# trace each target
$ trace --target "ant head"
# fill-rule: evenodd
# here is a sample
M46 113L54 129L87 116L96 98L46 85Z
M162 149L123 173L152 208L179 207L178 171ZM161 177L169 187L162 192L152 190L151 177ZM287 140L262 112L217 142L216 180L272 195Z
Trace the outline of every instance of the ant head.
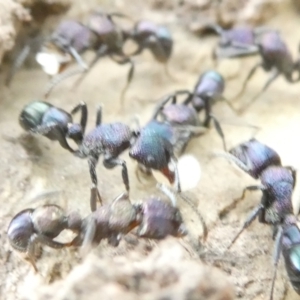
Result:
M43 116L51 107L52 105L46 102L42 101L33 101L25 106L21 112L20 116L19 117L19 123L21 127L25 130L30 130L35 128L39 125L41 124Z

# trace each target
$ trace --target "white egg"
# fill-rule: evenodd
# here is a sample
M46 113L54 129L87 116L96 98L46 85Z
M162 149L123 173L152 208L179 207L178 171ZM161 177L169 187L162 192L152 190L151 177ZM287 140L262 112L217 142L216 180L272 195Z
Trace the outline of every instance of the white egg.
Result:
M58 74L60 68L60 64L58 60L56 55L47 53L39 52L36 56L36 60L42 67L45 73L49 75L54 75Z
M186 154L186 155L181 156L178 161L178 169L181 186L182 191L187 191L192 189L196 187L200 180L201 176L201 167L199 162L196 158L196 157L190 154Z
M36 60L42 67L45 73L52 76L58 74L60 70L61 65L69 62L73 59L72 58L69 53L51 52L38 52L36 56Z

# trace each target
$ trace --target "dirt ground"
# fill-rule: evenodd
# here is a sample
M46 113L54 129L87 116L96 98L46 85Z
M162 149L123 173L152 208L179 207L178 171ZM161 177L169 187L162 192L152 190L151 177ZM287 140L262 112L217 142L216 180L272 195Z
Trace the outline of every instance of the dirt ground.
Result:
M50 191L58 192L56 197L51 197L48 201L79 211L84 216L89 213L89 193L90 181L87 162L74 157L55 143L41 137L33 138L30 149L21 142L22 130L18 123L18 115L25 104L36 99L40 99L49 79L40 69L24 69L17 74L10 88L3 85L5 76L1 76L0 89L1 108L0 113L0 134L1 138L0 157L0 192L2 204L0 212L0 264L0 299L94 299L80 298L70 294L58 295L57 291L67 282L67 288L73 289L68 273L82 261L77 252L69 250L56 251L46 248L37 264L41 274L36 275L30 267L11 252L7 241L6 230L11 218L22 209L39 205L44 202L31 202L35 196ZM250 211L260 201L260 193L247 194L246 199L224 219L220 220L217 214L242 192L243 187L256 182L223 159L212 157L212 152L222 150L222 144L213 127L207 134L191 142L185 152L198 158L202 169L202 176L198 185L187 193L197 206L209 227L209 237L203 246L198 241L203 231L197 217L185 203L178 202L190 235L182 241L170 240L171 245L183 245L189 260L206 267L214 266L221 270L234 287L236 298L245 299L268 299L273 268L272 263L273 244L271 229L256 222L241 236L231 250L225 253L225 249ZM103 104L104 122L119 120L129 123L136 114L143 124L147 121L154 106L154 101L175 90L193 87L200 73L213 67L209 54L216 41L215 37L199 39L184 29L172 11L152 11L141 1L134 1L129 5L116 1L116 8L138 19L145 18L168 25L174 36L175 43L174 54L170 62L169 68L176 81L167 77L162 66L154 60L149 53L145 53L136 59L136 74L128 91L124 111L119 111L119 98L128 70L128 66L119 66L108 59L103 59L90 73L76 91L72 90L75 79L69 79L55 89L48 101L69 111L80 101L85 101L89 108L88 130L94 127L96 107ZM299 170L300 164L298 133L300 127L299 108L299 85L290 85L280 77L265 94L242 115L238 116L222 103L214 106L214 113L221 121L229 148L252 137L254 131L248 127L230 125L252 124L261 128L255 137L273 148L280 154L284 165L291 165ZM109 262L120 257L129 265L134 259L134 250L142 261L151 248L168 250L168 246L146 241L140 243L133 238L122 242L119 248L112 248L103 243L86 258L82 265L101 264L100 272L110 267ZM266 24L279 29L296 58L300 34L297 29L300 25L299 15L287 4L280 13ZM227 60L220 63L217 69L228 79L225 96L229 99L237 93L248 71L259 57L241 60ZM100 190L105 201L109 202L124 190L119 169L106 170L100 163L97 168ZM155 183L146 179L141 183L135 178L135 165L125 152L124 157L128 163L132 200L137 201L154 192ZM294 300L299 298L288 282L283 262L281 261L275 288L274 299ZM235 106L241 105L255 95L269 75L260 70L249 84L246 93ZM82 17L96 1L79 1L67 14L74 17ZM296 187L294 200L297 207L300 195ZM230 299L230 291L227 295L208 299ZM178 299L169 294L169 298L154 297L151 299ZM102 1L104 6L108 6L109 1ZM55 286L46 286L55 281ZM85 293L84 285L80 293Z

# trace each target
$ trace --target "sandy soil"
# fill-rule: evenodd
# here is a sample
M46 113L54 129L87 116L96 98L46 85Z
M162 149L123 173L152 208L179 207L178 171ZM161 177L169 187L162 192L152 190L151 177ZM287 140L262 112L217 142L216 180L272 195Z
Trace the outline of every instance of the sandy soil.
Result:
M39 205L44 202L30 203L34 196L47 191L57 191L59 195L47 201L80 211L83 216L89 213L89 195L90 179L86 161L75 158L58 145L42 137L33 138L31 148L20 137L23 133L17 121L19 113L27 102L41 98L49 78L39 69L23 69L16 76L10 88L4 87L2 75L0 85L1 104L0 117L0 134L2 141L0 151L0 172L2 176L0 183L0 192L2 203L0 214L1 241L0 256L1 267L0 278L0 299L43 299L43 290L47 284L65 277L81 261L76 251L55 251L45 247L38 265L41 275L35 275L29 265L18 259L16 253L11 253L6 236L6 229L11 218L22 209ZM197 186L188 192L209 225L209 236L205 245L198 244L202 230L197 218L186 204L179 202L190 235L181 242L191 249L191 258L196 261L201 259L209 266L213 265L222 270L234 287L237 299L268 299L272 269L273 242L271 238L271 229L256 222L243 234L229 252L223 252L251 209L260 201L259 193L249 194L246 199L223 220L219 219L218 212L241 194L242 188L255 182L223 159L211 157L213 151L222 149L221 141L213 128L206 135L191 142L186 152L196 156L202 167L202 178ZM119 114L119 97L129 67L116 65L108 59L103 59L89 74L80 87L73 91L74 78L65 82L55 90L48 101L69 111L81 100L87 102L90 114L87 128L94 128L96 107L100 104L104 106L104 122L119 120L127 123L137 114L143 124L150 116L155 100L168 93L181 88L192 88L200 73L212 67L209 52L217 40L213 37L200 40L183 29L172 12L160 12L148 10L138 1L128 7L121 1L116 1L116 8L131 15L150 19L167 24L174 34L175 44L174 55L170 62L170 69L177 82L171 81L165 74L161 65L155 62L148 52L136 59L136 73L126 98L126 108ZM299 169L300 163L298 133L300 126L298 107L299 85L290 85L280 78L262 97L241 116L236 116L225 104L219 103L213 112L222 122L229 148L249 139L254 133L251 129L240 126L233 126L225 123L243 124L249 123L262 128L255 137L277 150L285 165L291 165ZM253 58L240 61L223 61L217 68L229 79L224 96L230 98L237 93L247 72L259 58ZM287 8L267 24L280 29L295 57L300 34L296 29L300 24L299 15ZM109 202L123 190L119 168L107 171L100 163L97 169L99 180L99 188L105 201ZM135 165L125 152L124 157L128 163L132 200L136 201L155 191L153 181L139 183L134 175ZM299 298L289 285L282 260L281 260L275 292L275 299L295 299ZM124 241L119 248L113 249L105 244L97 248L93 253L102 259L127 255L133 251L139 251L139 247L131 247L129 242ZM268 75L260 71L250 83L245 95L236 106L243 104L260 89ZM68 15L82 17L94 1L81 1L76 10L72 8ZM295 205L299 199L299 192L295 191ZM88 257L85 263L89 264L92 258Z

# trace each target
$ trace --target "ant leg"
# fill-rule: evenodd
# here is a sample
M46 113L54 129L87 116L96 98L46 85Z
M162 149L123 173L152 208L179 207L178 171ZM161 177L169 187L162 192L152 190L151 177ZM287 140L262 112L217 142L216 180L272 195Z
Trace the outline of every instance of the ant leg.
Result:
M245 106L238 110L239 113L242 113L254 103L267 89L271 84L271 83L277 79L280 74L277 70L268 80L265 84L261 91L254 97L252 98L250 102L248 102Z
M211 116L211 107L212 103L211 103L213 99L212 96L213 95L206 95L208 96L204 97L204 105L205 115L205 119L203 123L203 124L205 127L209 127L210 123L210 120L213 119L213 116Z
M231 110L237 114L238 112L234 107L229 100L222 95L220 94L212 95L214 94L210 95L208 93L209 98L210 96L214 102L221 101L225 102Z
M135 170L135 174L138 180L141 184L145 185L144 181L143 183L140 176L141 173L144 176L152 176L152 172L150 168L148 168L143 165L139 163L136 166ZM152 183L148 184L151 185L151 184Z
M192 138L198 137L204 134L208 131L208 128L198 125L192 126L194 125L185 125L182 127L179 125L173 125L174 130L179 133L180 138L176 140L175 144L174 145L174 153L179 154L181 154L180 155L184 153L189 143Z
M151 118L151 120L156 120L158 116L161 112L166 104L171 100L172 100L172 103L176 103L176 96L173 94L168 96L164 99L155 107L154 112Z
M86 64L83 60L79 53L77 52L75 48L71 47L69 47L69 51L73 57L74 57L76 61L81 67L84 71L87 71L88 70L88 66Z
M38 270L35 261L35 249L37 241L36 242L37 236L35 235L33 235L30 239L26 253L26 260L31 264L34 269L35 272L38 273Z
M30 130L30 132L34 134L38 134L46 136L51 132L51 136L54 136L55 138L60 144L64 149L68 150L72 153L74 153L74 151L69 145L66 139L66 136L61 128L58 124L54 123L51 123L47 125L42 125L38 126L35 128Z
M192 134L194 136L199 136L206 133L208 130L208 128L200 125L184 125L184 127L181 127L181 125L178 125L178 128L175 124L174 127L175 128L179 130L179 131L188 132Z
M247 191L252 191L263 190L261 191L265 190L265 188L264 186L254 185L252 186L248 186L243 189L243 191L242 195L238 198L234 199L233 202L228 205L219 212L219 216L220 218L224 218L230 211L236 207L238 203L242 201L245 198Z
M217 47L215 51L215 56L219 59L226 58L230 59L237 58L247 57L256 55L259 51L259 47L256 45L252 45L235 42L230 42L229 46L223 47Z
M197 215L202 225L203 231L203 240L205 241L207 237L208 233L208 229L205 221L203 217L200 213L198 209L189 198L181 193L179 194L178 194L180 198L188 204Z
M207 25L203 28L210 33L212 31L217 34L217 35L222 36L222 35L224 32L223 28L219 25L214 23L212 23Z
M133 21L131 17L125 14L117 12L112 12L106 15L110 18L116 17L119 18L125 18L131 21Z
M248 173L250 169L250 162L248 158L247 159L247 163L245 164L237 158L231 154L227 152L216 152L215 151L214 156L217 156L222 157L234 163L245 172Z
M293 180L293 188L295 187L297 178L297 172L295 168L291 166L285 166L285 168L290 170L292 174Z
M273 276L271 285L270 296L270 300L273 300L273 295L275 283L277 275L278 264L279 262L281 252L283 235L283 228L280 226L278 229L276 236L275 244L274 261L274 265Z
M211 57L213 64L213 68L216 69L218 67L219 63L218 49L217 45L216 47L214 47L211 53Z
M253 31L255 35L259 35L270 32L277 32L278 34L278 31L264 26L259 26L261 27L257 27L253 29Z
M204 240L205 240L208 234L208 230L205 222L203 217L202 216L199 212L197 208L190 199L185 196L182 194L178 194L178 196L188 204L197 215L198 216L203 228L203 236ZM156 187L161 191L169 198L171 202L174 207L177 207L177 200L174 192L166 186L162 184L158 183L157 183Z
M234 47L236 52L234 54L234 49L232 53L228 53L228 58L240 57L249 56L256 54L259 52L259 47L256 45L247 44L238 42L237 41L233 41L229 44Z
M27 44L28 45L25 45L16 59L16 60L13 64L12 68L11 68L5 81L5 85L8 87L9 87L12 80L16 73L22 66L29 55L30 51L31 51L31 47Z
M124 160L116 158L113 158L106 155L107 156L104 156L103 164L107 169L111 169L118 165L122 166L122 177L124 185L125 185L126 191L130 191L129 182L128 172L127 168L126 163Z
M216 117L214 115L210 114L208 118L213 120L214 126L219 136L221 137L223 145L224 150L227 152L226 142L225 140L225 136L222 129L220 124Z
M277 70L268 80L263 87L260 93L256 95L253 99L253 101L257 99L262 93L266 91L271 84L271 83L277 79L280 74Z
M57 138L58 141L63 148L68 150L72 153L74 153L74 151L69 145L66 139L66 137L62 130L59 126L56 126L54 129L54 133Z
M163 184L159 183L157 183L156 185L156 189L157 188L162 192L169 198L171 202L174 207L177 207L177 200L174 193L169 188Z
M260 66L261 68L263 64L260 62L253 66L246 78L243 84L242 88L238 94L232 99L235 100L242 96L244 94L246 87L246 86L248 82L252 77Z
M97 226L97 225L96 221L93 216L92 216L87 223L87 224L84 235L81 245L80 253L82 257L85 257L90 251L92 246L93 240L94 242Z
M197 93L193 92L189 92L189 95L188 96L183 102L184 105L188 105L192 100L195 95L197 96Z
M129 197L129 196L128 192L124 192L122 193L113 200L111 206L112 207L118 202L120 201L124 201L125 200L130 202Z
M132 60L128 57L124 57L123 60L119 61L114 59L111 57L115 62L121 65L128 63L132 64L131 65L131 66L128 73L127 77L127 81L121 92L120 100L121 104L121 109L124 105L125 97L125 95L130 84L132 80L134 74L135 66L133 60Z
M97 206L97 197L100 202L101 206L103 204L102 201L102 199L98 189L98 181L96 171L96 166L98 162L99 157L90 156L88 160L90 175L92 182L91 192L90 199L90 204L91 210L92 212L96 210Z
M80 74L86 72L86 70L81 68L77 69L79 68L68 70L67 70L64 72L53 77L53 78L47 86L44 93L44 97L47 98L48 98L53 89L59 84L66 79L75 75Z
M173 93L168 95L161 100L158 104L154 110L154 112L151 119L153 120L157 118L158 115L166 104L170 101L171 101L171 104L176 104L177 102L177 95L188 94L189 96L193 94L190 91L186 90L179 90Z
M86 69L82 72L83 74L76 81L74 85L74 88L78 87L86 76L97 62L98 62L99 59L104 56L107 55L108 51L108 49L107 45L102 45L97 52L96 55L88 67L88 69Z
M88 112L86 103L82 101L82 102L72 109L71 113L72 115L76 113L80 110L81 110L81 115L80 126L81 124L83 134L85 133L86 125L87 124Z
M177 163L177 158L173 155L170 160L171 164L173 165L175 178L174 183L176 190L177 193L181 193L181 188L179 175Z
M100 105L97 109L96 118L96 127L100 125L101 125L102 119L102 108Z
M298 82L300 79L300 60L299 58L295 61L292 74L287 79L289 82L294 83ZM295 71L298 72L298 76L297 78L293 78L293 74Z
M245 222L242 227L231 242L227 248L228 251L235 242L244 230L250 226L251 224L261 212L261 211L265 209L265 207L261 204L260 204L255 208L253 210L247 218Z

